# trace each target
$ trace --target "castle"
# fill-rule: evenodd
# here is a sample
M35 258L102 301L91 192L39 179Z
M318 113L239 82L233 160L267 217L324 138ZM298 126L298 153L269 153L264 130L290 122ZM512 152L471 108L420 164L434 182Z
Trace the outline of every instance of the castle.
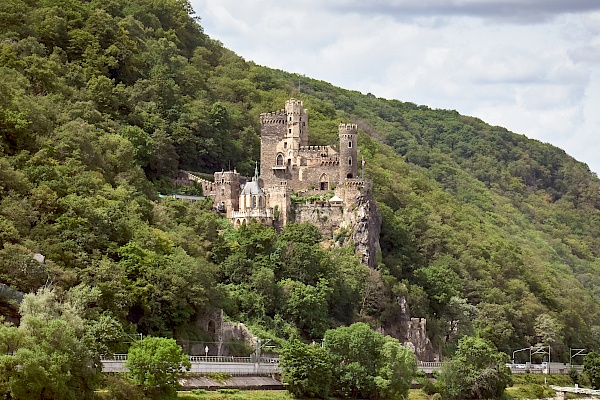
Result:
M340 123L338 128L339 146L308 146L308 111L303 108L303 102L293 99L286 101L284 109L260 115L261 131L261 151L260 174L258 166L252 179L243 178L236 170L214 172L214 182L201 179L188 172L181 172L178 181L181 185L190 180L202 184L204 194L214 197L214 209L225 214L236 228L253 220L257 220L266 225L281 229L289 222L310 222L317 226L325 238L332 238L341 231L354 231L365 213L360 211L361 207L376 208L371 197L372 182L358 176L359 166L357 142L357 125ZM374 253L362 257L370 265L374 264ZM378 227L371 233L380 233Z

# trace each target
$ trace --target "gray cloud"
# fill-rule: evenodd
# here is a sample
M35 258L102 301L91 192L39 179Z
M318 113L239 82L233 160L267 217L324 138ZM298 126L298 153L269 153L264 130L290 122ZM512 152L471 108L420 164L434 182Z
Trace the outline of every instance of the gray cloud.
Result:
M340 13L355 12L365 15L387 15L401 20L418 17L437 17L464 16L481 18L500 22L521 23L539 23L547 21L558 15L573 13L582 13L596 10L600 10L600 2L596 0L422 0L418 1L410 0L374 0L370 1L356 0L336 0L326 5L333 11Z

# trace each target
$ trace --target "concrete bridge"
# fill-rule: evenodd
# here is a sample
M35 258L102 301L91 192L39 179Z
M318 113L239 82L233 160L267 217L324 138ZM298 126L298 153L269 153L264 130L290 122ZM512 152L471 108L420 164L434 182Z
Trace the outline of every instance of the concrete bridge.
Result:
M203 374L215 372L221 372L226 373L232 376L253 376L270 375L282 372L281 371L278 358L270 357L260 357L258 360L256 356L248 357L214 356L188 356L192 365L190 372L195 373ZM511 369L512 373L563 374L567 374L571 366L570 364L552 363L544 363L542 364L505 364ZM103 372L126 372L128 371L124 364L127 359L127 354L115 354L112 358L102 358L102 367ZM430 375L441 369L442 362L418 362L416 368ZM572 366L581 372L582 366Z
M253 376L270 375L281 372L280 370L277 358L263 357L257 360L256 357L234 357L212 356L189 356L191 364L190 373L204 373L221 372L226 373L232 376ZM103 372L129 372L124 364L127 359L127 354L115 354L113 357L101 359Z
M281 372L278 358L268 357L262 357L257 361L256 357L194 356L188 356L192 365L190 372L195 373L203 373L222 372L234 376L251 376L270 375ZM102 358L102 372L126 372L129 370L123 365L127 359L127 354L116 354L109 358ZM416 367L429 375L441 368L442 362L419 362Z

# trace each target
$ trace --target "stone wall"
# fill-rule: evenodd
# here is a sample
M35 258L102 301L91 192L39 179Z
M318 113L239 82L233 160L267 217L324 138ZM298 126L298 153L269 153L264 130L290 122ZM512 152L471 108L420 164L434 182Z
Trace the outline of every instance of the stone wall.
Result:
M324 238L333 238L335 234L343 224L344 218L344 207L341 205L332 205L323 202L319 203L308 203L298 204L294 207L295 211L295 223L301 223L308 222L314 224L320 231Z

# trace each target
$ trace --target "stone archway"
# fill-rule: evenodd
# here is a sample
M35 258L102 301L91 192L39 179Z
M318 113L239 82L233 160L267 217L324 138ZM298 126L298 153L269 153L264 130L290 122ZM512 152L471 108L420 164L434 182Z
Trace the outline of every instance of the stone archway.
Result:
M214 340L216 333L216 325L214 321L215 320L209 320L207 327L207 332Z
M320 178L320 190L329 190L329 178L327 174L323 173Z

